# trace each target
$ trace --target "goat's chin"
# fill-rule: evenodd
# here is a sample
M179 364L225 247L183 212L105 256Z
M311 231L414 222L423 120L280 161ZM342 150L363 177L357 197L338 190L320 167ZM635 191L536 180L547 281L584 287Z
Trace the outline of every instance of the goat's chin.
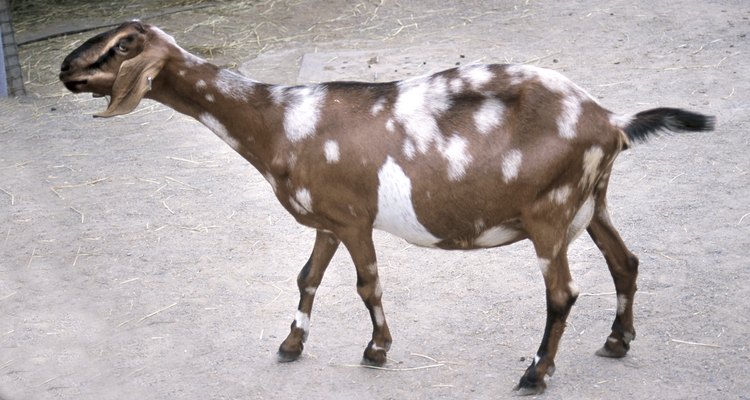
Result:
M103 94L92 92L92 97L96 98L100 98L106 96Z

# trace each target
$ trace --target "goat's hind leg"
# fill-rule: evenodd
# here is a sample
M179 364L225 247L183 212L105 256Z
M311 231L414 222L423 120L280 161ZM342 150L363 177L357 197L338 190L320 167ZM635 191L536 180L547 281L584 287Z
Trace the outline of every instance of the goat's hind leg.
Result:
M300 299L295 318L291 325L291 330L288 336L280 346L277 355L279 362L295 361L300 355L309 332L309 322L315 294L326 269L340 244L340 240L332 234L322 231L317 231L315 243L311 256L298 275L297 282L300 294Z
M589 234L603 254L614 281L617 297L617 309L611 332L603 347L596 352L598 356L617 358L625 356L629 349L629 342L635 338L635 331L633 321L633 307L634 295L637 289L636 282L638 271L638 259L628 250L617 231L612 224L607 210L605 194L607 190L603 190L597 195L595 212L588 229Z
M349 251L357 272L357 291L369 312L373 328L371 339L364 352L362 364L379 366L385 363L387 359L386 354L392 344L392 338L385 317L382 304L382 289L380 283L377 266L375 250L372 240L372 229L360 229L341 236L342 241Z
M567 318L579 292L570 275L567 256L566 229L559 222L556 224L547 222L555 218L540 217L525 221L537 254L539 263L544 279L546 290L547 317L542 341L531 364L524 373L515 389L522 395L532 395L542 393L546 387L544 376L553 374L555 370L555 364L554 360L565 328Z

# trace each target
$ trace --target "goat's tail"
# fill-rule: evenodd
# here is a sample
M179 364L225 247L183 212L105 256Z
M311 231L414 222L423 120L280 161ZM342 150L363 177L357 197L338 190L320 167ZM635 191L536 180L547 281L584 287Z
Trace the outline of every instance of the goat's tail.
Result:
M714 129L715 121L714 117L688 111L676 108L656 108L644 111L631 116L617 118L618 126L624 131L631 142L641 142L646 140L650 135L659 131L666 130L675 132L696 131L710 131Z

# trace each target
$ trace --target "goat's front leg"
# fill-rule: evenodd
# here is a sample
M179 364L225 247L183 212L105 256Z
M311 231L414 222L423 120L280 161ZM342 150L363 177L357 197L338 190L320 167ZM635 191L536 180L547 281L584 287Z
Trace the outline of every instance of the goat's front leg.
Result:
M579 290L572 280L569 269L567 257L567 243L565 243L565 230L556 229L552 226L544 224L535 228L536 232L530 231L531 236L538 258L539 265L543 275L546 289L546 304L547 312L545 329L541 343L531 364L525 372L516 388L522 396L542 393L546 387L544 380L545 375L552 376L555 370L555 358L561 338L563 334L569 313L578 296Z
M306 340L309 332L309 322L315 294L326 269L339 246L340 241L334 234L318 230L314 246L311 256L298 275L297 282L300 294L300 299L295 318L291 325L291 331L278 350L278 360L282 362L294 361L299 357L303 349L303 344Z
M390 348L392 341L381 302L382 292L378 274L376 255L372 239L372 229L362 229L341 238L350 253L357 272L357 291L364 302L369 312L373 327L372 338L364 352L362 363L370 365L382 365L387 361L386 353Z

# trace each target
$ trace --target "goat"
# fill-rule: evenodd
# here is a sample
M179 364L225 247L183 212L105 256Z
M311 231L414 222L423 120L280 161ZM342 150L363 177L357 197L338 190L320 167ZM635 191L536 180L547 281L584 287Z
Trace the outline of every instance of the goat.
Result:
M603 108L591 95L555 71L526 65L468 65L425 76L387 83L335 82L297 86L274 85L253 81L200 59L179 47L173 38L155 27L134 20L89 39L64 59L59 78L69 90L111 96L106 110L94 116L108 117L130 113L145 96L199 120L254 166L267 179L280 203L299 223L317 230L313 251L297 278L300 300L291 329L278 351L279 362L293 361L300 356L309 331L310 316L315 294L327 267L341 242L348 249L357 272L357 290L370 314L374 332L362 356L364 364L383 365L392 340L381 302L382 294L372 236L373 228L387 231L417 245L445 249L470 249L498 247L529 238L533 244L546 288L547 319L542 341L532 362L515 388L525 394L541 393L545 388L544 376L554 373L554 361L567 317L579 293L568 268L567 247L585 229L604 255L616 287L617 309L611 332L597 355L607 357L625 357L635 336L632 313L639 260L628 250L607 214L606 193L613 163L620 152L657 131L709 131L715 126L713 117L674 108L657 108L630 115L617 115Z

